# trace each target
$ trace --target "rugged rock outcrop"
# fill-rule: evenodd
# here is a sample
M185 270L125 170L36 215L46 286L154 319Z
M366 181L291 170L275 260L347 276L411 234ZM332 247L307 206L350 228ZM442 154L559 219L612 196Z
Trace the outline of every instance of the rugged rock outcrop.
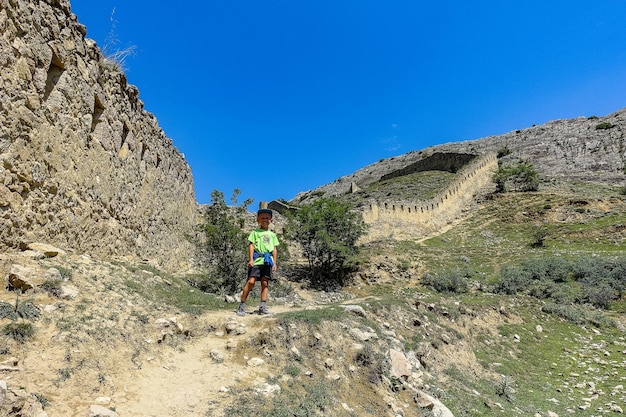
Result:
M543 180L566 178L574 180L589 181L596 181L618 184L622 183L626 178L626 108L605 116L593 116L553 121L503 134L472 140L448 143L410 152L397 156L380 160L332 182L298 195L292 201L300 203L305 202L318 195L337 195L348 193L355 186L364 187L394 172L399 172L428 158L436 153L455 153L459 152L482 155L492 152L498 153L502 163L513 163L520 159L533 163Z
M191 246L184 238L197 222L198 210L190 167L159 126L154 116L144 110L137 87L128 84L125 76L113 62L104 57L94 41L85 38L86 30L71 12L68 0L0 0L0 250L23 248L33 241L48 242L64 249L104 256L123 255L152 260L167 268L179 267L190 259Z

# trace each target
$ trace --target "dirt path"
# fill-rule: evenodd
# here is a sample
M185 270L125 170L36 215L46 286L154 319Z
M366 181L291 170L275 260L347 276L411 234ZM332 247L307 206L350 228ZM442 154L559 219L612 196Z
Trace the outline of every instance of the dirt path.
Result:
M274 316L261 316L249 313L246 317L237 317L233 311L212 312L200 320L217 327L217 329L182 345L179 350L170 350L163 357L150 360L143 364L140 370L124 375L122 380L118 382L119 397L115 398L115 410L121 416L172 417L194 417L208 415L221 415L221 411L233 398L231 391L233 387L239 389L262 383L270 372L263 365L255 367L247 364L249 358L237 355L234 345L245 343L246 339L274 322ZM231 321L246 329L245 334L229 335L224 330L224 326ZM295 309L287 306L272 306L272 311L276 313ZM218 361L211 357L211 352L217 352L224 360ZM211 409L214 414L206 414ZM263 354L259 352L261 359Z

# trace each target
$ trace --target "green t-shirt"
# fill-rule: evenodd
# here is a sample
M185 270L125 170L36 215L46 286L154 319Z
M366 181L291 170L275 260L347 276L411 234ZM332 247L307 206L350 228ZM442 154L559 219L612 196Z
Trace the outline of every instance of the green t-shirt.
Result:
M279 245L279 242L275 233L269 230L265 230L258 228L251 232L248 238L249 242L254 243L254 251L261 253L272 253L275 247ZM264 261L263 255L255 259L254 264L257 265L263 265Z

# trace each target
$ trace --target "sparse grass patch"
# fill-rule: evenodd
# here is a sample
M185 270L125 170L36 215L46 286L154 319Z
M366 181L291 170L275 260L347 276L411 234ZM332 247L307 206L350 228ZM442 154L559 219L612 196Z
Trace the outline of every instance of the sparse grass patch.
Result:
M47 279L39 285L39 287L47 292L51 295L56 297L60 296L62 291L61 288L62 284L62 280L56 279Z
M283 390L271 399L254 393L250 390L240 393L237 399L228 407L224 411L224 417L283 417L329 415L336 415L330 407L334 398L333 394L335 390L331 381L321 378L303 384L293 385L289 391Z
M344 319L346 314L341 306L329 306L317 309L294 311L277 314L277 320L279 325L286 325L292 322L297 322L317 325L325 321L340 321Z
M2 334L9 338L14 340L19 343L23 343L34 336L35 331L34 327L32 323L22 322L16 322L14 323L8 323L2 327Z

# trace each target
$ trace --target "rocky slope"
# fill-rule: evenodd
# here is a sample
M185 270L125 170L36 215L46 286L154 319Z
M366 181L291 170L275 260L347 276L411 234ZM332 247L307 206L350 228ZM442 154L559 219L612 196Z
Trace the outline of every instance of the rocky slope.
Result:
M147 259L164 267L175 269L189 263L191 247L184 236L191 233L198 220L197 207L190 168L185 160L159 127L155 117L144 109L136 87L128 84L114 61L104 56L93 41L85 38L86 30L71 12L68 0L0 0L0 250L24 248L31 242L44 241L61 246L66 250L103 256L128 255L140 260Z
M337 195L347 193L354 183L361 188L379 180L384 176L423 159L437 152L462 152L480 154L495 152L500 155L501 162L506 164L513 163L521 159L532 163L544 181L564 179L571 181L584 181L623 184L626 179L626 109L622 109L602 117L593 116L554 121L517 130L501 135L460 142L453 142L418 150L376 162L330 183L300 194L293 199L294 202L306 201L307 195Z

